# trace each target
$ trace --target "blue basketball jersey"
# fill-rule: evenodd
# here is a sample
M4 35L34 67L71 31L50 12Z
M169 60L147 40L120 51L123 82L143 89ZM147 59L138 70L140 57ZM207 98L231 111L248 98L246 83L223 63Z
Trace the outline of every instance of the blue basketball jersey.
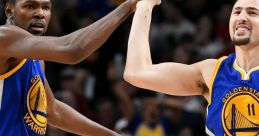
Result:
M14 69L3 75L0 75L0 136L44 136L46 132L47 121L47 117L46 108L47 107L46 94L44 87L43 81L44 77L40 62L39 60L31 60L27 59L29 60L24 60L16 67Z
M207 110L206 131L209 136L259 136L259 66L252 69L248 72L246 72L241 68L237 65L236 60L235 54L231 54L230 56L221 58L217 61L212 77L210 88L211 100Z

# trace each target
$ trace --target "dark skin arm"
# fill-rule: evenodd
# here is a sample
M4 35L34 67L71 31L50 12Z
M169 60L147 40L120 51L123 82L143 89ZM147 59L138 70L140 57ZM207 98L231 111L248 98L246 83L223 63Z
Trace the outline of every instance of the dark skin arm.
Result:
M85 136L119 136L118 134L94 122L85 117L72 108L66 104L56 99L55 98L49 85L45 77L45 87L47 98L47 106L48 120L48 124L50 125L75 134ZM42 60L42 66L44 70L44 63Z
M44 60L62 63L69 64L73 64L78 63L83 60L101 46L108 38L115 29L133 12L133 8L138 0L128 0L122 4L116 9L112 12L103 18L88 27L79 30L67 35L60 37L38 36L34 36L22 29L16 26L12 25L6 25L0 28L0 48L1 46L0 54L0 58L16 58L19 60L26 58Z
M16 26L12 25L6 25L0 28L0 60L2 61L0 64L4 64L4 66L1 66L0 73L6 72L1 70L3 69L1 68L8 69L8 64L1 63L11 58L15 58L17 60L28 58L33 59L45 60L69 64L77 63L83 60L92 53L104 43L115 29L133 12L132 8L138 0L128 0L121 5L116 9L108 15L103 18L90 26L79 30L67 35L60 37L36 36L32 35L26 31ZM45 80L45 87L47 96L48 104L47 113L48 111L48 122L49 124L67 131L80 135L113 136L117 135L116 133L88 119L77 112L70 107L63 103L55 99L46 79Z

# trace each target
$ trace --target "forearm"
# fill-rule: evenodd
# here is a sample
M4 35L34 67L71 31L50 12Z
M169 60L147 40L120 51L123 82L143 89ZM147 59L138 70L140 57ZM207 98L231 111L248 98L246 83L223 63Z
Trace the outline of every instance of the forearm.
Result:
M128 1L126 1L113 11L101 19L91 25L87 27L74 32L64 37L63 39L67 41L71 47L72 50L76 50L76 55L78 55L79 61L83 59L84 59L91 54L103 44L109 37L120 24L133 12L131 8L131 3Z
M135 72L144 69L148 66L152 64L151 56L150 52L149 41L148 42L150 28L151 20L152 8L154 7L149 4L145 3L147 1L142 1L137 4L137 8L133 21L129 39L128 46L128 51L127 56L126 67L125 71L128 72L128 71Z
M53 110L54 113L48 115L48 123L53 126L72 133L84 136L118 136L118 134L88 119L73 109L67 105L57 100L55 102L55 110Z

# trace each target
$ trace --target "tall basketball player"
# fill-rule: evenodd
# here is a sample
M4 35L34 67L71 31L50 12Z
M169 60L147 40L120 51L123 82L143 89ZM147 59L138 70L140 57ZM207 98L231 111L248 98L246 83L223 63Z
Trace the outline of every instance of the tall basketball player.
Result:
M90 26L61 37L51 37L43 36L46 31L51 15L51 0L1 0L2 11L7 17L6 24L0 27L0 136L45 136L47 124L57 127L66 131L80 135L103 136L108 136L117 135L116 133L103 127L100 125L89 120L65 104L55 99L52 93L48 83L44 75L44 62L39 60L44 60L68 64L74 64L83 60L101 46L111 34L133 11L138 0L127 0L111 13Z
M131 30L128 46L128 50L126 68L124 75L125 80L136 86L172 95L184 96L191 95L203 95L209 103L206 124L206 131L209 136L254 136L259 135L259 48L259 0L237 0L233 8L229 24L229 30L232 40L235 44L236 53L232 54L227 57L223 57L217 60L213 59L206 60L190 65L175 63L171 62L158 64L152 64L149 44L148 40L151 20L151 13L154 6L160 3L160 0L143 0L138 3Z

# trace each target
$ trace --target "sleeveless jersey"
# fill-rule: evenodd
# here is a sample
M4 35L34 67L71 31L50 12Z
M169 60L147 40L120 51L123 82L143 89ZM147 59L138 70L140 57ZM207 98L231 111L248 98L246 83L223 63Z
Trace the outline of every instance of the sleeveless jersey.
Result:
M211 84L209 88L210 89L211 101L209 104L207 111L206 131L209 136L259 136L259 66L252 69L248 72L246 72L236 64L236 58L235 54L231 54L231 55L227 57L221 58L217 61L214 71L212 75Z
M43 82L44 77L40 62L39 60L31 60L27 59L29 60L24 60L17 66L14 69L3 75L0 75L0 136L44 136L46 132L47 121L47 117L46 108L47 107L46 94L44 87Z

